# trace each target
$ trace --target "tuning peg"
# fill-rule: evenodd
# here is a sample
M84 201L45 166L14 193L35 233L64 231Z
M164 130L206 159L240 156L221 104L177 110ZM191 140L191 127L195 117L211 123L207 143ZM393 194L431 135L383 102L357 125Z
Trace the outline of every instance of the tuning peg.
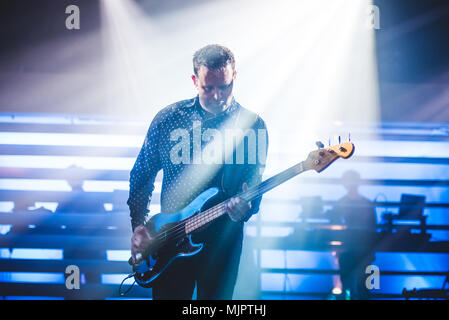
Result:
M341 144L341 137L339 135L338 140L339 144Z
M349 143L351 140L351 135L349 131Z
M324 147L324 144L320 141L316 141L316 144L319 149Z
M328 141L328 145L330 148L331 144L331 139L329 137Z

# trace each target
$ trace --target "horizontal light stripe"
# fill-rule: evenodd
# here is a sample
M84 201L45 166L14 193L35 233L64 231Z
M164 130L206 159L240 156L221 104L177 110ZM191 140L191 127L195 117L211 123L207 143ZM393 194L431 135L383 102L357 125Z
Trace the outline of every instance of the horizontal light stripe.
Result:
M42 116L36 117L38 116L19 115L13 114L15 115L0 115L0 123L5 123L30 124L34 123L39 124L65 124L70 125L72 122L72 118L65 117L61 117L56 115L48 116Z
M128 261L131 256L131 251L129 250L106 250L106 259L109 261Z
M0 179L0 190L25 190L29 191L33 190L40 191L71 191L71 188L65 180L59 180L29 179Z
M73 165L86 169L101 170L131 170L136 158L116 157L89 157L55 156L25 156L3 155L0 158L0 167L27 168L48 168L65 169Z
M358 144L354 141L356 148L357 155L364 156L379 156L402 157L422 157L429 158L436 157L449 158L449 142L434 142L412 141L366 141Z
M50 283L65 284L65 277L63 273L49 273L27 272L0 272L0 282L13 283Z
M412 252L406 253L380 252L376 252L376 259L373 264L379 266L380 270L397 271L403 270L414 271L437 271L444 272L449 270L449 253L422 253L424 252L416 253Z
M129 190L129 182L127 181L103 181L85 180L83 186L83 190L86 192L112 192L115 190Z
M11 253L8 248L1 248L0 255L1 258L12 259L25 259L48 260L63 260L63 249L46 249L24 248L14 248Z
M265 291L281 291L294 292L330 292L333 287L332 275L325 275L321 274L315 275L289 274L271 273L261 273L261 289Z
M114 147L141 147L144 140L144 136L132 135L122 135L90 134L79 134L57 133L41 133L35 132L31 133L19 132L0 132L0 144L29 145L48 145L55 146L53 145L66 146L91 146Z
M53 211L51 212L55 212L56 208L57 208L58 204L57 202L35 202L35 203L34 207L30 208L31 210L40 208L44 208Z
M3 259L9 259L11 255L11 252L9 248L0 248L0 258Z
M422 289L441 288L444 281L445 276L421 276L399 275L380 275L380 288L375 293L392 293L401 294L404 288L407 290Z
M13 210L14 206L14 202L12 201L0 201L0 212L11 212Z
M6 235L11 230L12 226L13 225L6 225L0 224L0 235Z
M101 274L101 283L104 284L109 284L116 285L121 283L129 274ZM126 285L130 285L133 283L134 279L132 277L128 279L127 279L124 284Z
M141 121L137 119L124 119L123 117L101 116L92 116L88 117L85 115L69 115L40 113L38 114L34 113L30 114L26 113L6 113L2 112L0 115L0 123L31 124L67 124L71 126L91 124L92 125L137 125L135 126L147 125L147 121Z
M431 186L427 187L417 186L393 186L371 185L363 185L359 187L359 193L363 196L371 200L378 198L379 201L400 201L401 195L404 194L426 195L426 202L444 202L444 199L448 199L449 191L449 187L435 187ZM264 198L278 200L280 204L283 201L297 201L304 197L321 196L325 200L337 200L344 196L346 192L343 186L339 185L328 184L310 183L292 187L287 183L279 187L268 192Z
M70 192L72 189L65 180L43 179L0 179L0 190L16 190L39 191L65 191ZM112 180L108 181L86 180L83 184L83 191L88 192L112 192L115 190L121 190L125 191L129 190L129 181L116 181ZM156 191L160 190L162 183L160 182L155 182L155 189ZM36 203L42 203L41 201Z
M261 236L266 237L285 237L290 235L293 233L294 229L290 227L262 227L261 230ZM252 226L248 226L245 231L246 235L251 236L257 236L257 228Z
M298 179L298 183L302 177L312 177L333 178L340 179L345 171L352 170L359 172L361 179L392 180L445 180L449 179L449 174L448 165L434 164L393 163L367 163L342 160L338 160L326 169L322 174L318 175L313 172L301 175Z

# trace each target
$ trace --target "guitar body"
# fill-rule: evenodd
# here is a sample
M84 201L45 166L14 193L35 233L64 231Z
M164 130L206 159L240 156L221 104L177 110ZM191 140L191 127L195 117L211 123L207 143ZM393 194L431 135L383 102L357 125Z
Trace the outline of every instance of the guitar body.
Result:
M183 221L197 214L201 214L201 210L205 203L217 195L220 189L216 188L210 188L202 193L196 198L186 207L182 210L176 213L164 214L157 214L150 219L148 223L150 235L151 239L164 239L166 232L175 228L177 233L181 235L176 241L165 241L162 247L157 250L144 255L144 259L138 264L133 266L134 276L135 280L140 286L148 288L152 286L154 282L166 269L170 264L178 258L192 256L200 252L203 248L203 244L194 244L191 239L191 235L185 235ZM149 248L153 245L150 243Z

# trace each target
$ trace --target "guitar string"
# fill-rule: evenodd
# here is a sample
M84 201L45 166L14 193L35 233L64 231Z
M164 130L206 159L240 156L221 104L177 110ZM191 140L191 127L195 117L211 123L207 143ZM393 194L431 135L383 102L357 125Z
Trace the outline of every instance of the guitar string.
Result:
M211 216L217 213L222 210L223 205L229 200L225 200L225 201L207 210L200 215L192 217L190 221L186 221L178 223L178 225L169 229L158 235L153 239L157 240L161 240L161 238L167 238L170 232L170 236L174 241L181 237L185 236L184 234L187 224L192 227L196 227L195 229L204 225L199 225L203 222L206 221L205 225L213 220L205 221ZM302 164L303 163L300 163L269 179L268 179L260 184L249 189L245 192L235 195L238 196L243 196L246 192L246 197L252 198L259 195L264 193L272 187L272 182L278 180L282 180L286 175L287 177L293 172L289 172ZM292 177L304 171L305 170L301 170L301 172L296 173Z
M189 227L195 227L195 229L203 226L208 223L214 219L209 219L212 215L216 214L223 209L224 201L219 208L212 208L206 211L202 214L194 217L197 218L192 220L184 223L180 223L179 228L175 227L169 231L171 233L170 238L174 241L185 236L185 228L188 224ZM254 190L246 195L251 197L250 198L264 192L269 189L270 186L264 186L265 187L258 190ZM202 222L207 222L203 225ZM164 235L161 236L165 237Z
M272 183L280 180L284 180L282 183L299 174L305 171L303 164L305 162L301 162L293 166L280 173L279 174L268 179L258 185L248 189L247 191L235 195L235 197L243 196L244 195L249 196L249 199L262 194L268 191L277 185L272 186ZM179 222L177 225L161 234L157 235L154 239L167 238L167 234L171 233L171 234L175 233L174 240L175 240L181 236L185 236L185 229L187 225L192 226L198 228L197 224L198 225L206 220L206 217L210 217L211 215L216 213L221 210L220 205L221 206L227 202L227 200L205 211L203 214L189 218L187 220L192 219L189 221ZM298 169L299 166L300 172L295 172L294 170ZM205 225L213 220L213 219L205 222Z
M192 217L190 221L181 222L176 226L168 230L154 238L159 240L162 238L166 238L170 237L174 241L185 236L185 230L187 226L196 228L200 227L212 221L213 219L208 220L212 215L216 214L221 210L223 206L227 201L223 202L207 210L203 214L196 216ZM268 190L273 187L272 182L276 180L282 180L286 176L288 177L291 173L290 171L298 165L296 165L293 167L288 169L284 172L281 173L274 179L271 178L252 188L250 188L254 190L249 190L245 192L247 197L251 198L264 193ZM245 193L242 193L235 196L243 195ZM201 223L205 221L205 224ZM296 175L300 173L296 173Z
M211 213L215 213L220 211L222 208L225 202L223 202L205 211L201 215L192 217L192 218L196 218L194 222L192 221L186 221L180 222L174 227L163 232L159 234L155 237L153 239L157 241L157 240L161 240L163 238L168 238L168 234L173 235L173 233L177 233L185 231L185 229L186 225L190 222L192 225L196 225L203 221L205 215L209 216Z
M170 229L154 238L152 238L156 240L160 240L160 238L167 238L167 235L163 235L166 233L168 234L169 232L173 234L170 235L170 240L175 241L182 238L186 236L185 229L186 223L184 222L180 222L177 227ZM207 210L211 210L215 214L219 212L222 208L224 203L223 201L222 203L211 208ZM164 243L160 244L160 242L153 251L156 251L162 247Z
M178 223L178 225L166 231L162 234L158 235L155 239L159 238L159 240L162 238L167 238L169 233L171 238L175 240L179 237L179 233L184 237L185 227L196 227L195 230L199 226L201 227L202 222L206 221L206 224L214 219L207 221L212 215L216 214L223 209L224 205L229 201L225 199L225 201L207 210L201 214L190 218L190 220ZM250 195L250 199L253 195L257 195L257 190L254 190L247 194Z

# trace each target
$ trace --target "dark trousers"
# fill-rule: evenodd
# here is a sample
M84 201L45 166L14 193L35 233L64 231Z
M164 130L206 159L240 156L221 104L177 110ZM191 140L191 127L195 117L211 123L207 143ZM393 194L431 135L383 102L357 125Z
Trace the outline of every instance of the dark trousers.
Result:
M229 239L223 239L222 243L218 241L204 243L203 249L196 255L189 257L181 257L175 260L156 281L153 287L153 299L158 300L188 300L192 299L195 286L197 286L197 300L231 300L236 282L242 248L242 239L236 239L229 244Z
M370 291L366 287L365 281L368 275L365 272L366 267L372 263L375 259L375 255L368 250L364 251L348 251L340 252L338 256L339 260L343 290L351 290L351 299L364 300L370 299Z

